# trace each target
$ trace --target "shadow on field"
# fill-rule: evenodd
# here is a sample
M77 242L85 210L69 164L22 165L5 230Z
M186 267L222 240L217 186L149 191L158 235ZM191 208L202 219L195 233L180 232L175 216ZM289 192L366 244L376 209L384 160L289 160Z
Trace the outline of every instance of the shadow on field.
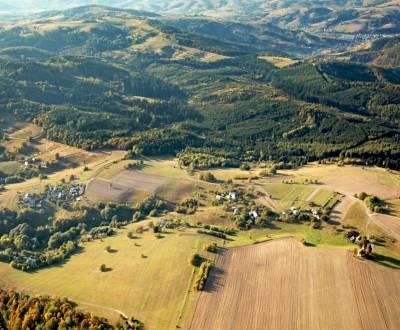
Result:
M218 266L214 265L212 268L208 278L205 286L204 291L210 293L215 292L222 287L222 283L221 279L226 274L225 270ZM227 251L223 248L218 248L216 252L218 256L218 258L222 258L226 252Z
M212 293L213 292L217 292L222 286L220 279L224 276L225 272L223 269L217 266L214 266L211 271L204 290L206 292Z
M395 258L379 254L375 253L371 256L370 255L370 259L384 266L392 268L399 269L400 267L400 260Z
M263 222L263 227L266 228L273 230L279 230L282 228L278 226L275 223L271 222L265 222L264 224Z

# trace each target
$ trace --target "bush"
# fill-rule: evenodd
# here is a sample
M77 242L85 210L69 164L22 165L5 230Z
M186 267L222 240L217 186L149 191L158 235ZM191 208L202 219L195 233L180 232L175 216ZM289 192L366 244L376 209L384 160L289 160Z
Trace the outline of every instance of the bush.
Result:
M204 248L205 251L213 253L216 253L218 249L218 247L216 243L209 243L211 244L207 244Z
M190 258L189 263L194 266L196 267L200 266L203 259L200 255L196 253L197 254L193 254Z
M210 172L205 172L207 173L201 173L200 176L200 180L208 182L215 182L217 181L215 176Z

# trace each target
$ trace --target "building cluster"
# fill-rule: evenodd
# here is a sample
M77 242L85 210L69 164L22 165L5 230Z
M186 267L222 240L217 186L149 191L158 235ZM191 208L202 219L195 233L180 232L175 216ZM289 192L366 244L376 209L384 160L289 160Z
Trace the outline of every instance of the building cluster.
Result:
M293 206L283 211L282 212L282 216L285 217L292 216L296 217L300 215L301 214L305 214L317 220L320 220L322 215L321 211L316 209L312 209L309 211L302 211L298 208Z
M74 184L71 185L48 186L44 193L38 194L32 194L28 193L23 196L21 200L25 205L31 208L42 208L45 201L54 203L61 202L80 201L82 196L85 191L85 185L79 184Z

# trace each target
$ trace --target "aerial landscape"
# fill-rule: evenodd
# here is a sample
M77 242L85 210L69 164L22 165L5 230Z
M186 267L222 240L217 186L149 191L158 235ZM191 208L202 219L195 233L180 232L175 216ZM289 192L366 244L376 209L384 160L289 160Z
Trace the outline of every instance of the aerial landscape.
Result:
M384 0L178 0L72 0L0 0L0 329L152 329L225 330L301 329L400 329L400 0Z

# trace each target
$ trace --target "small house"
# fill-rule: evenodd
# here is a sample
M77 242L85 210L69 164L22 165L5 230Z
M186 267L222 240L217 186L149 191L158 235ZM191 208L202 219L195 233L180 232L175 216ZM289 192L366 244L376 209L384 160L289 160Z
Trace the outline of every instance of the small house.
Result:
M254 210L250 212L249 213L250 218L255 220L256 219L260 216L259 215L257 211L258 210Z
M234 200L238 199L237 198L237 193L235 192L231 192L228 194L228 198Z

